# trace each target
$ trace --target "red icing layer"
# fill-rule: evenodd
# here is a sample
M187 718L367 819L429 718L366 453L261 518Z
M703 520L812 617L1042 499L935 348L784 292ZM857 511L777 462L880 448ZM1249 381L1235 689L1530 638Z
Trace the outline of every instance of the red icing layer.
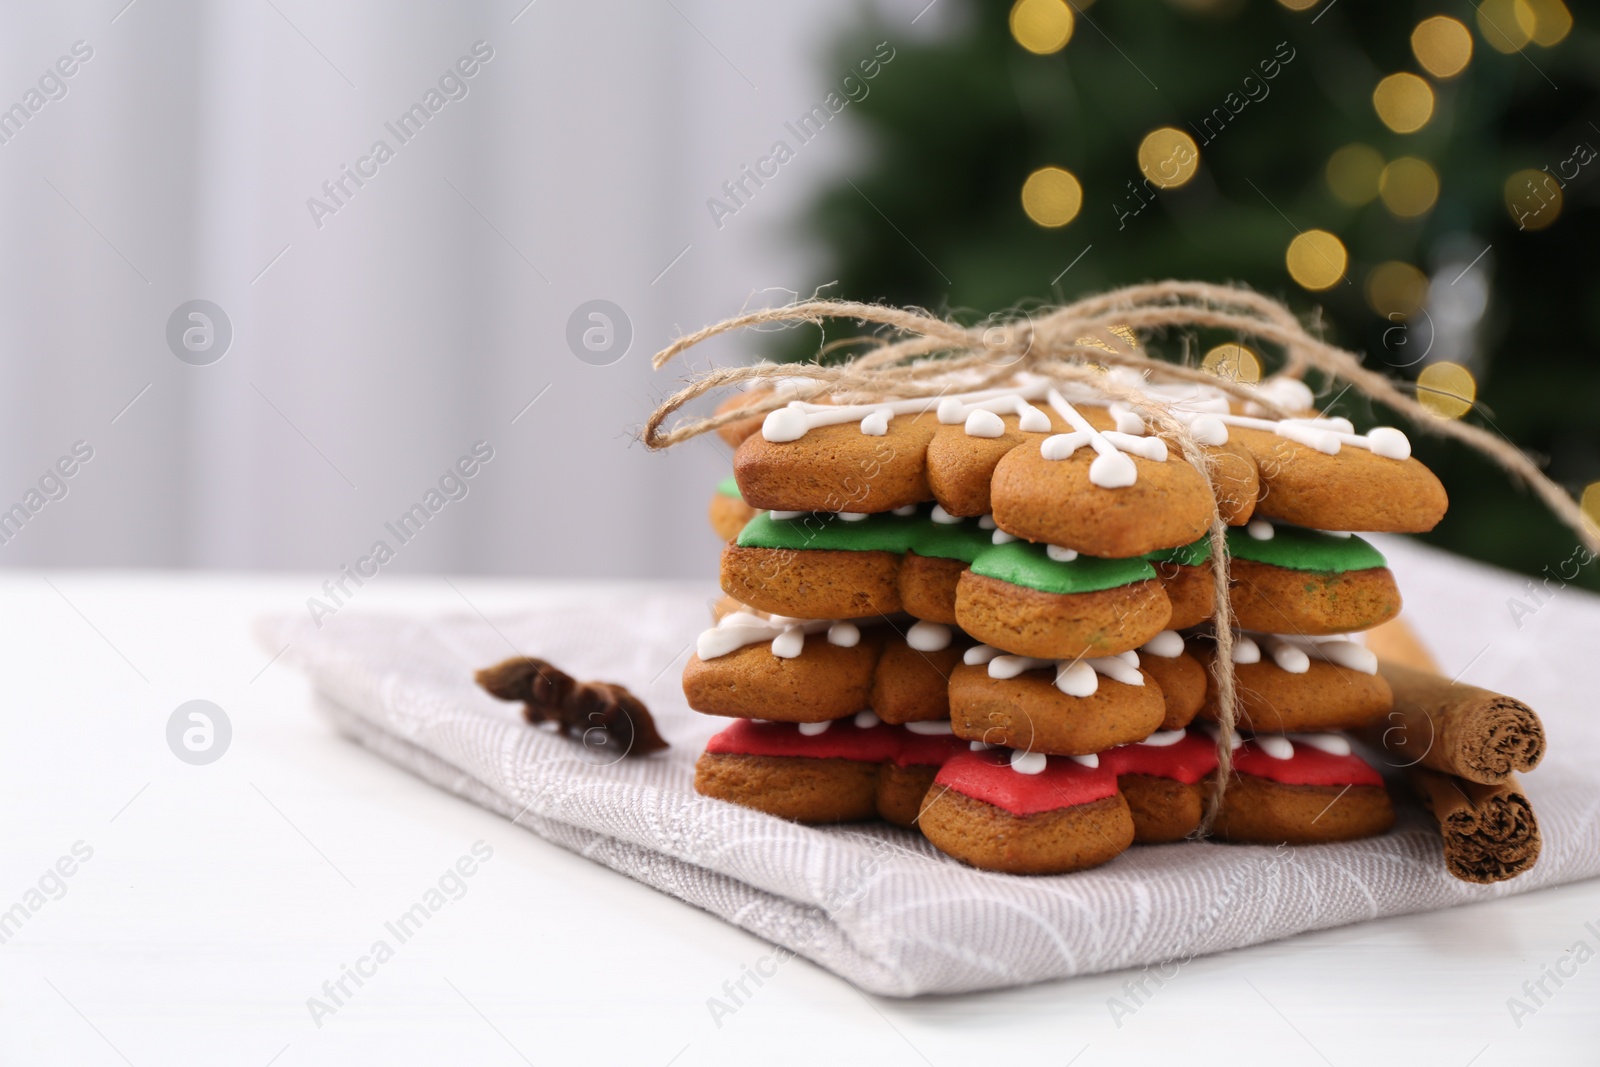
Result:
M901 745L893 760L898 766L941 766L960 752L970 751L970 743L966 740L949 735L921 735L901 727L891 727L902 731Z
M866 729L856 727L850 717L833 722L827 730L816 736L802 735L795 724L775 723L756 723L749 720L740 720L711 738L705 750L709 753L783 757L833 758L870 762L882 762L895 758L900 749L902 728L880 724Z
M1038 774L1024 774L1012 769L1007 751L967 752L952 756L936 776L935 783L1020 816L1055 810L1093 802L1117 795L1116 775L1104 767L1088 768L1067 757L1049 757L1045 770Z
M1197 783L1217 767L1216 744L1206 735L1190 731L1181 741L1165 746L1134 744L1122 745L1098 754L1100 766L1118 775L1137 774L1167 778L1187 784Z
M1327 753L1308 745L1295 743L1293 756L1286 760L1275 759L1263 753L1252 743L1247 742L1233 754L1233 765L1236 772L1260 777L1286 785L1325 786L1381 786L1383 781L1380 775L1357 755L1339 756Z

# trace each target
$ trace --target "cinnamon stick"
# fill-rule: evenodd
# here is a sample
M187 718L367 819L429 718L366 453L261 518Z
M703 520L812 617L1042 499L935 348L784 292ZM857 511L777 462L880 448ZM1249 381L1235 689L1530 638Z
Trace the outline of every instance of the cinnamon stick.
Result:
M1386 721L1366 730L1367 740L1397 757L1390 764L1402 767L1418 765L1478 783L1492 785L1505 782L1513 772L1528 772L1542 760L1546 745L1542 723L1536 713L1517 699L1477 687L1453 682L1432 673L1380 660L1379 669L1394 691L1394 708Z
M1478 884L1490 884L1516 877L1536 864L1541 848L1541 837L1534 813L1514 774L1499 784L1490 785L1464 780L1420 766L1410 770L1410 782L1425 806L1439 822L1447 870L1458 879Z

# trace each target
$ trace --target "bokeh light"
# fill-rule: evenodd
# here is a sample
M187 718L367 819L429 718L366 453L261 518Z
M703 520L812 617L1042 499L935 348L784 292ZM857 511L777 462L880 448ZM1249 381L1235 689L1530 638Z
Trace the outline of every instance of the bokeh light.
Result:
M1434 76L1443 79L1451 78L1465 69L1472 56L1473 44L1470 32L1465 25L1456 19L1444 16L1433 16L1420 22L1411 35L1412 50L1421 66Z
M1352 206L1360 206L1370 202L1379 195L1379 181L1385 162L1381 154L1370 146L1358 143L1344 146L1334 152L1329 159L1326 169L1326 180L1336 198Z
M1375 313L1386 319L1409 318L1426 302L1430 281L1421 270L1411 264L1399 261L1387 261L1369 270L1365 284L1365 294L1369 305Z
M1415 132L1425 126L1431 118L1434 110L1434 97L1431 87L1420 76L1407 72L1401 72L1383 78L1372 93L1373 105L1381 121L1392 131L1403 134Z
M1075 19L1072 9L1064 0L1018 0L1011 9L1009 24L1013 36L1022 47L1035 54L1048 55L1059 51L1066 46L1074 31Z
M1508 212L1520 229L1532 231L1541 230L1553 224L1562 213L1563 195L1559 183L1549 174L1540 170L1524 169L1512 174L1505 183L1504 194Z
M1476 382L1471 372L1461 365L1450 362L1436 362L1422 369L1417 382L1417 400L1427 410L1444 418L1458 419L1472 409L1476 394Z
M1262 366L1259 357L1248 347L1233 343L1224 343L1211 348L1203 358L1202 369L1217 377L1246 384L1259 382L1262 375Z
M1316 5L1320 0L1278 0L1281 6L1294 11L1304 11Z
M1583 491L1580 498L1580 505L1586 517L1597 526L1600 526L1600 481L1589 483Z
M1426 161L1412 157L1400 157L1385 166L1380 176L1379 191L1385 206L1395 215L1402 218L1412 218L1430 211L1438 199L1440 185L1437 173Z
M1573 20L1570 12L1561 0L1526 0L1527 5L1534 13L1535 25L1531 35L1534 43L1547 48L1556 45L1566 37L1572 28Z
M1199 150L1194 140L1186 133L1171 127L1163 127L1152 131L1143 138L1138 149L1138 162L1142 173L1153 185L1164 189L1177 188L1188 182L1198 170Z
M1022 206L1029 218L1041 227L1054 228L1066 225L1078 215L1082 205L1082 185L1071 172L1058 167L1048 166L1033 171L1026 180L1021 192Z
M1319 229L1302 232L1290 242L1286 254L1286 266L1293 280L1304 288L1313 291L1325 290L1338 283L1344 275L1348 260L1348 254L1342 242L1332 233Z
M1533 7L1525 0L1484 0L1477 7L1477 22L1480 34L1490 46L1503 53L1515 53L1530 42L1537 25L1537 17Z

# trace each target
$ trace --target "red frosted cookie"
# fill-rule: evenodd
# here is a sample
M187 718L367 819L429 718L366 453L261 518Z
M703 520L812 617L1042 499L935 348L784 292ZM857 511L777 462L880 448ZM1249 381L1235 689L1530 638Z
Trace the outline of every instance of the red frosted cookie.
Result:
M1267 844L1311 844L1354 839L1384 833L1394 822L1394 810L1380 774L1352 751L1348 740L1337 734L1256 735L1233 753L1234 775L1213 828L1217 836L1228 841Z

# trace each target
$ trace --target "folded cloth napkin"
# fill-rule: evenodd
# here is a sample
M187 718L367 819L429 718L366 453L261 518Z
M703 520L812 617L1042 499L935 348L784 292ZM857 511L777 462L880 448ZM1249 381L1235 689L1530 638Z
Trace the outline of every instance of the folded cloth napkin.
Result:
M362 616L343 611L319 629L304 616L263 620L260 637L311 676L321 707L340 731L415 775L500 814L544 837L819 963L865 991L895 996L972 991L1143 965L1171 968L1193 957L1346 923L1502 896L1600 875L1600 838L1593 821L1600 804L1600 726L1587 711L1596 678L1591 645L1600 628L1600 599L1556 582L1539 585L1405 542L1385 542L1414 621L1448 671L1528 701L1547 723L1549 756L1523 780L1544 832L1544 854L1533 871L1506 883L1482 888L1456 881L1444 871L1438 831L1414 804L1403 801L1397 826L1383 837L1340 844L1273 848L1198 842L1135 847L1099 869L1058 877L1022 877L976 871L938 853L919 834L880 824L807 827L695 794L692 767L707 738L728 722L688 710L677 681L696 634L709 624L704 597L659 591L625 599L550 594L515 616ZM472 671L519 652L547 658L576 677L622 682L648 702L671 749L649 757L624 759L522 722L516 708L488 697L473 685Z

